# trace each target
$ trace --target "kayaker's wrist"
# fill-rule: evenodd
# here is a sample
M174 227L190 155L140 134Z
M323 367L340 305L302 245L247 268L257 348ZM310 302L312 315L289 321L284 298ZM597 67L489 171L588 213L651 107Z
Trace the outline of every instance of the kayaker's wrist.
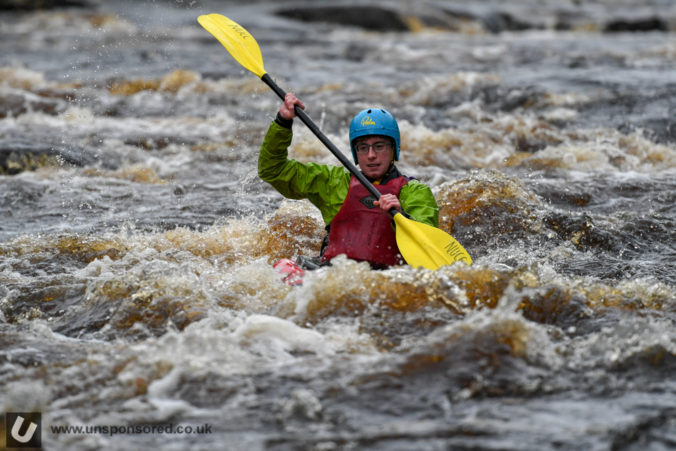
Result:
M275 121L276 123L281 126L288 129L291 129L293 124L293 119L288 119L284 118L278 111Z

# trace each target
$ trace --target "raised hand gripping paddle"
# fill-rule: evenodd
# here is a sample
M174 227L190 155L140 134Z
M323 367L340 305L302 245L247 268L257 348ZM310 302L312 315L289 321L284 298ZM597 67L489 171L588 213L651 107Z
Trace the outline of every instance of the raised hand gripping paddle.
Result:
M472 259L463 247L450 235L440 229L407 218L399 211L393 209L389 211L396 225L396 240L400 252L408 264L414 267L422 267L433 270L458 261L471 265ZM239 24L220 14L211 14L198 16L198 22L220 42L237 62L260 78L283 100L286 94L265 71L261 51L253 36ZM343 153L332 144L303 110L296 106L295 113L301 120L377 200L382 195Z

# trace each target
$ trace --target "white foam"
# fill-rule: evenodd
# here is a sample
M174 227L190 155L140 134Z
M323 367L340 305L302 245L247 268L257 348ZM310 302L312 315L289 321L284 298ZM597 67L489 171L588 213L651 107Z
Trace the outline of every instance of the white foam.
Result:
M291 351L319 352L333 354L333 349L327 345L323 335L314 330L301 327L288 320L266 315L255 314L247 317L242 325L233 332L233 337L242 342L246 342L267 354L287 353Z

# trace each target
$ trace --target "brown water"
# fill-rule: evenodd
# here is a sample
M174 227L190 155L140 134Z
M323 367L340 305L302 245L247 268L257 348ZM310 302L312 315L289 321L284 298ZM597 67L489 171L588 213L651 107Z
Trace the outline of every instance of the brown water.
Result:
M4 412L42 412L42 439L45 449L520 449L668 449L676 447L676 201L676 71L676 10L672 1L521 2L390 2L410 31L373 31L336 23L302 22L276 13L293 5L287 2L109 2L84 8L0 12L0 279L0 406ZM465 245L476 263L427 271L407 267L374 272L365 265L339 259L333 267L309 273L302 287L285 286L270 266L277 258L316 254L324 230L318 212L307 202L286 201L256 177L257 149L279 103L274 93L244 69L195 21L199 13L222 12L244 26L258 39L270 75L304 99L309 114L341 149L347 150L347 123L355 112L373 103L387 107L399 119L403 142L401 170L431 185L441 207L440 226ZM299 122L290 154L299 160L338 163ZM210 427L202 433L110 433L110 427L164 425ZM90 426L89 433L57 430L56 426Z

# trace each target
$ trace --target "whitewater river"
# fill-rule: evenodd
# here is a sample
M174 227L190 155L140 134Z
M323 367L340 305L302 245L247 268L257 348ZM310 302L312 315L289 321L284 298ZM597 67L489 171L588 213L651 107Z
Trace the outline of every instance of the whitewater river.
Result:
M667 450L676 446L676 3L669 0L527 1L418 1L366 2L149 1L71 2L72 8L0 10L0 414L30 413L18 434L40 419L36 434L45 449L410 450L503 449ZM231 17L249 30L261 46L266 69L279 84L304 99L309 115L341 150L347 152L348 122L356 112L370 105L383 105L398 118L402 134L401 170L431 185L441 209L440 226L463 244L475 260L471 268L460 263L433 271L403 267L381 271L339 257L333 266L308 274L302 287L286 286L271 265L278 258L317 254L324 231L318 211L308 202L285 200L257 177L257 151L280 100L196 22L197 15L215 12ZM290 155L298 160L337 164L336 160L298 120ZM0 449L13 424L0 425Z

